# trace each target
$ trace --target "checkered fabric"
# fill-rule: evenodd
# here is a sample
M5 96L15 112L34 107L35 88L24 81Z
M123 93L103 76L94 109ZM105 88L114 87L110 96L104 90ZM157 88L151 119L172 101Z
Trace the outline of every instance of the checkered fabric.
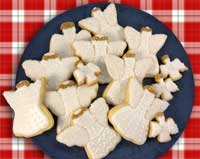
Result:
M12 133L12 112L2 95L3 90L11 89L14 85L16 69L22 53L27 44L38 30L48 21L58 14L66 10L85 4L97 2L101 2L98 0L23 0L0 0L0 159L47 159L48 157L34 145L32 143L29 139L15 138ZM200 159L200 1L198 0L115 0L116 3L121 3L135 7L145 11L153 15L165 24L169 28L170 28L182 43L186 50L193 68L195 80L195 98L193 110L190 120L183 134L176 144L165 155L160 158L165 159Z

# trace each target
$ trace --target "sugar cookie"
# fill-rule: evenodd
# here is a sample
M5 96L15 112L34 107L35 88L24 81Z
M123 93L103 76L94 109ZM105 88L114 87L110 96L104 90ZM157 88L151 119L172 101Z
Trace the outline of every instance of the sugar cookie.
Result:
M13 133L18 137L31 137L39 135L48 130L52 128L54 124L54 120L51 114L43 103L44 98L45 94L46 81L44 77L39 80L37 80L33 83L29 83L27 80L19 82L16 86L17 89L12 91L5 91L3 94L5 98L10 106L14 111L15 112L13 124Z

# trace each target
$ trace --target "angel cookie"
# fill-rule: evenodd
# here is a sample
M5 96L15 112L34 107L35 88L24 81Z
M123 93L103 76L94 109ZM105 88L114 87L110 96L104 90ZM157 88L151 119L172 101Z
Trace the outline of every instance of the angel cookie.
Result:
M46 53L48 54L44 54L41 61L35 60L27 60L23 62L22 66L26 74L26 76L30 78L34 81L41 78L42 77L46 77L47 79L47 89L50 90L55 90L61 82L70 78L75 68L76 63L80 60L79 59L78 57L72 57L60 58L60 56L58 54L54 53Z
M152 58L153 62L153 64L147 75L147 77L152 77L159 73L159 66L158 61L156 55L160 49L161 49L165 42L167 38L167 35L163 34L156 34L152 35L152 29L148 27L143 27L141 30L141 32L139 32L135 29L133 27L127 26L124 30L125 40L127 41L129 49L132 52L136 54L136 59L142 59L147 57Z
M60 88L56 91L47 91L45 99L45 103L50 110L58 117L57 129L57 133L58 133L62 130L70 125L70 123L72 115L76 110L80 108L84 108L88 107L93 99L97 96L98 88L98 84L96 84L91 86L85 85L77 86L74 81L68 80L69 81L64 81L60 86Z
M158 113L156 116L156 121L152 121L150 122L149 135L147 135L151 138L155 138L157 135L157 140L162 143L165 142L167 142L171 140L171 136L169 135L173 135L178 133L179 132L178 128L176 124L172 118L169 118L165 119L165 117L163 113Z
M35 83L30 83L26 80L19 82L16 86L17 89L12 91L5 91L3 94L5 98L10 106L14 111L15 112L13 124L13 132L15 136L22 137L32 137L41 134L46 131L52 128L54 124L54 120L52 116L46 107L43 103L45 92L46 83L45 78L41 78L40 80L35 81Z
M88 40L91 38L91 34L88 31L84 30L79 31L81 32L76 33L76 29L74 23L72 22L65 22L63 23L62 23L60 28L62 31L63 35L61 34L53 34L50 41L49 52L52 52L60 54L62 57L66 57L73 56L73 51L71 46L74 41L77 40Z
M79 56L82 60L82 61L87 62L85 63L91 62L95 64L100 67L101 71L101 74L99 78L99 81L101 84L110 82L111 80L106 68L104 59L107 54L113 54L119 56L123 55L124 51L126 47L126 42L122 41L108 41L108 38L104 36L98 35L96 36L94 36L91 41L75 41L72 46L73 46L74 51L75 55Z
M156 97L162 97L160 98L166 101L168 101L172 99L173 97L172 93L175 92L179 91L179 89L177 85L170 79L172 78L168 78L164 80L161 74L159 74L155 76L155 80L157 83L152 85L154 88L156 92Z
M78 62L76 66L76 68L73 73L73 75L75 79L79 86L80 85L86 83L88 85L92 85L98 83L98 79L101 72L100 68L96 65L92 63L89 63L85 65L81 62Z
M144 144L147 138L148 133L149 123L155 116L158 112L162 112L166 110L169 104L169 103L158 98L155 98L155 97L152 86L147 89L143 89L142 85L134 78L130 78L129 80L127 89L126 94L126 99L124 103L120 105L118 105L112 108L109 112L109 120L114 127L117 132L120 133L121 136L127 140L132 142L138 145L140 145Z
M89 159L101 159L108 155L117 145L120 141L121 139L119 135L108 125L107 116L108 110L109 110L108 106L103 98L98 98L92 103L90 108L85 110L80 111L79 114L77 114L73 116L72 125L68 128L65 129L57 135L57 140L62 143L67 145L68 146L79 146L84 147Z
M91 12L91 17L86 18L79 21L78 24L81 28L85 29L91 32L95 35L97 34L101 34L108 37L110 41L111 40L123 40L124 38L123 27L121 27L118 23L117 16L117 12L115 6L116 5L112 3L108 5L104 11L103 11L99 8L93 8Z
M164 78L168 76L174 81L178 80L182 78L182 76L180 72L184 72L188 70L188 67L185 66L184 63L183 63L177 58L175 58L172 62L170 59L168 55L163 55L161 59L164 64L160 65L160 69L161 73L164 77Z
M124 102L125 94L125 90L127 86L128 80L131 77L136 77L142 84L143 79L151 67L153 63L152 59L148 58L144 58L136 61L134 54L130 53L126 53L122 58L112 55L107 55L105 59L106 66L109 74L112 79L112 82L108 85L104 91L103 96L109 104L116 105L118 105Z

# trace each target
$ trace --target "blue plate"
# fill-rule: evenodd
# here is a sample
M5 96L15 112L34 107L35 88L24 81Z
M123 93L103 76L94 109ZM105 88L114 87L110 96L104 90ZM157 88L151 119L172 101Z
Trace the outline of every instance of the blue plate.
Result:
M163 33L168 35L166 43L163 47L158 54L159 59L164 53L170 54L168 55L173 59L176 57L180 58L189 68L189 71L185 72L182 79L177 82L180 91L174 94L174 98L170 102L170 106L165 113L167 117L169 116L174 118L178 125L180 132L176 135L174 135L171 141L167 143L162 144L158 143L156 139L148 139L146 143L142 146L138 146L127 141L123 140L121 142L114 151L109 154L106 158L109 159L150 159L157 158L167 151L176 141L180 136L184 129L189 119L191 113L194 95L194 83L192 71L191 66L186 53L184 49L180 43L171 31L163 24L152 16L144 12L128 6L116 4L117 11L119 24L123 26L133 26L137 29L140 30L141 27L145 26L149 26L153 29L153 33ZM21 61L19 65L16 77L16 83L22 80L27 79L23 70L21 64L24 60L31 59L35 59L39 60L44 53L48 52L49 44L50 39L52 34L56 33L60 33L60 23L67 21L73 21L77 23L80 20L89 16L92 8L95 7L99 7L103 9L109 4L107 3L100 3L96 4L92 4L79 7L69 11L67 11L58 16L46 24L36 35L29 44L25 50L22 56ZM56 132L55 125L53 129L39 136L32 138L33 142L37 145L47 154L53 158L58 159L86 159L87 157L83 149L78 147L73 147L69 148L60 143L56 142ZM104 87L102 85L100 88L101 93Z

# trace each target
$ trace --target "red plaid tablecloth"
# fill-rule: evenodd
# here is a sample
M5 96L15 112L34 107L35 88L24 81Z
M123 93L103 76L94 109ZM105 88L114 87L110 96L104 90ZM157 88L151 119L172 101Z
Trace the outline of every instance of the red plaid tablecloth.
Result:
M14 85L16 69L22 53L27 44L38 30L48 21L58 14L66 10L88 3L101 2L98 0L23 0L0 0L0 159L44 159L48 158L45 154L36 147L29 139L15 138L12 133L12 114L11 110L2 96L3 90L11 89ZM192 115L188 124L182 136L174 146L161 159L200 159L200 1L198 0L115 0L115 2L129 5L145 11L155 16L174 32L185 48L190 59L193 69L195 80L195 97Z

